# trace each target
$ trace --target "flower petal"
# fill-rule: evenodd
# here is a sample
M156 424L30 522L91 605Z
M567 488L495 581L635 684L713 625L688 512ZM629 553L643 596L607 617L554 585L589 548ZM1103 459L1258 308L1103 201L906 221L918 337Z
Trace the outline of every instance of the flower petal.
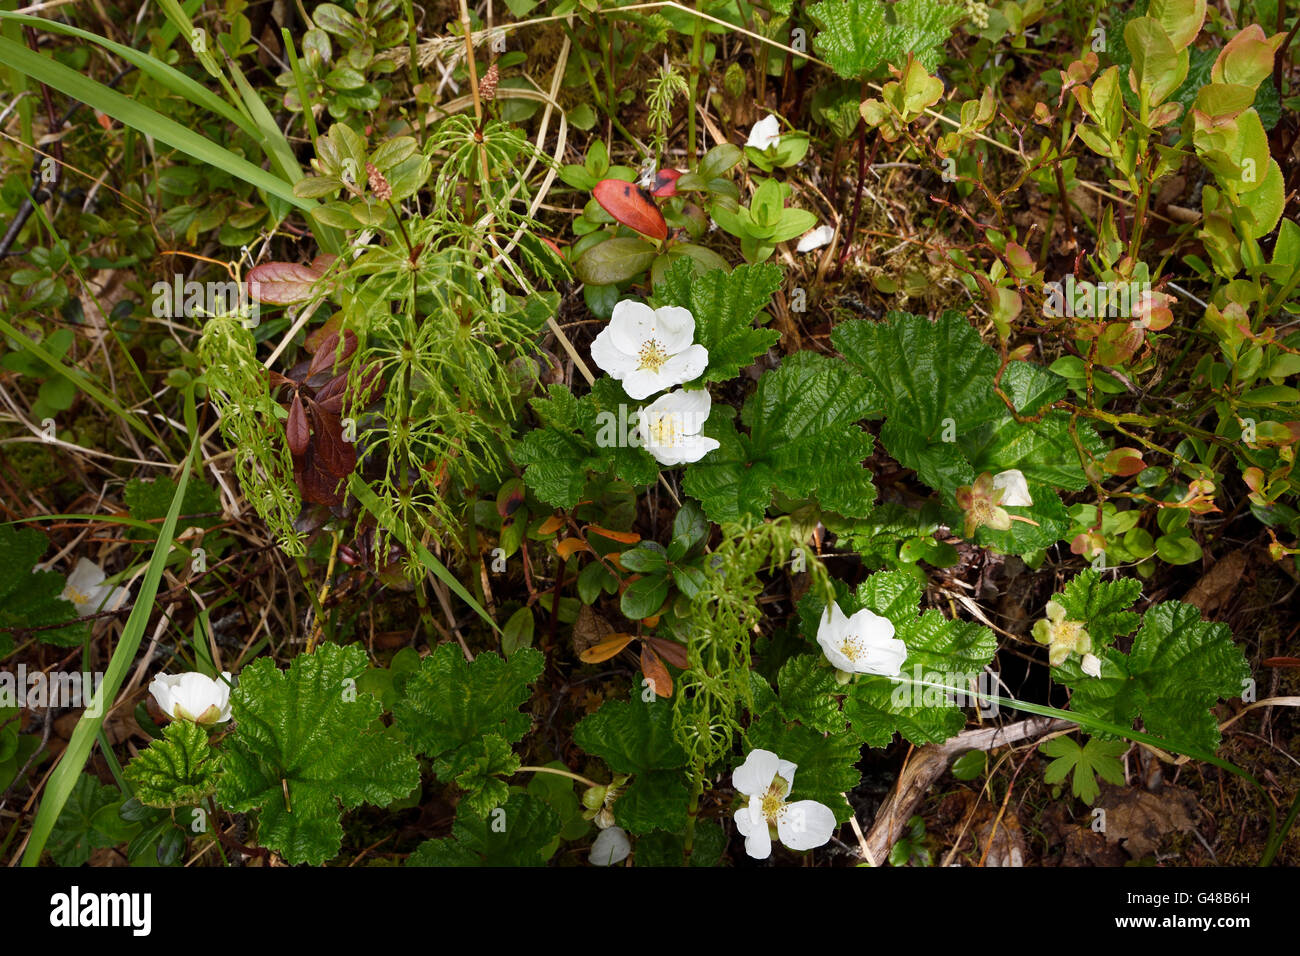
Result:
M624 390L630 398L636 401L642 400L677 383L669 380L663 371L657 372L633 367L623 376L613 376L621 379Z
M666 381L666 388L691 382L702 374L707 366L708 353L704 346L696 344L674 354L662 366L660 374Z
M744 762L733 771L732 784L734 789L747 796L763 795L766 791L779 771L780 761L775 753L762 749L757 749L750 752Z
M761 825L753 828L745 837L745 845L746 853L752 858L762 860L770 857L772 847L770 831L766 821L763 821Z
M676 306L665 306L654 310L655 326L655 336L664 350L670 354L681 352L691 346L695 332L695 319L688 309Z
M616 379L622 379L637 366L636 354L623 351L616 343L612 327L608 326L596 336L591 345L590 352L592 359L599 368Z
M624 300L616 303L608 326L614 346L620 351L633 356L638 355L643 344L655 335L656 322L655 313L648 305L632 300Z
M588 860L594 866L608 866L616 864L626 859L631 851L631 844L626 833L622 828L615 826L600 831L592 845Z
M802 800L782 806L777 822L778 835L782 843L790 849L800 851L822 846L829 841L837 826L833 812L818 801Z

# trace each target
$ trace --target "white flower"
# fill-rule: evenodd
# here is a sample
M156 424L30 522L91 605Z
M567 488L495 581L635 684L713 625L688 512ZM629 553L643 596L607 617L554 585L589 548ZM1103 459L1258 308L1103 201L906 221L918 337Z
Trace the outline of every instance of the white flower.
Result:
M891 621L865 608L847 618L836 603L831 603L824 612L818 629L817 640L829 661L841 672L898 676L908 654L904 641L894 638L895 629Z
M223 672L223 680L215 680L195 671L178 675L157 675L150 684L149 690L163 711L174 719L187 719L199 724L212 724L227 721L231 718L230 700L230 672Z
M795 250L800 253L810 252L828 245L834 237L835 232L834 228L828 225L821 225L806 233L799 241Z
M702 436L700 432L711 411L711 398L706 389L692 391L678 390L663 395L650 405L637 411L637 433L643 446L663 465L674 465L698 461L707 453L720 447L719 441Z
M621 827L614 826L601 830L593 843L589 857L589 862L596 866L608 866L616 864L626 859L631 851L630 841L625 831Z
M1091 653L1087 653L1083 655L1081 662L1081 668L1084 673L1092 677L1100 677L1101 671L1101 659Z
M780 123L776 115L770 114L767 117L755 124L751 130L746 146L755 148L759 150L765 150L778 144L780 137Z
M696 322L688 309L670 306L654 309L644 304L626 300L616 304L610 322L591 344L591 356L602 370L621 382L628 395L635 400L641 400L655 393L690 381L702 374L708 362L708 353L704 346L693 343Z
M771 827L775 826L778 837L784 845L793 850L806 850L821 846L829 841L836 828L836 822L832 810L818 802L808 799L786 804L785 799L792 789L796 767L794 763L779 759L775 753L761 749L750 752L742 765L733 772L732 787L749 798L748 805L737 810L734 817L738 831L745 837L746 852L755 859L767 859L771 853Z
M1032 506L1033 501L1028 489L1025 477L1019 469L1008 469L993 476L992 483L993 490L1003 492L998 505L1002 506L1025 507Z
M84 616L96 613L102 610L116 610L129 595L127 588L103 586L106 573L93 562L85 558L80 558L68 578L60 597L75 605L79 614Z

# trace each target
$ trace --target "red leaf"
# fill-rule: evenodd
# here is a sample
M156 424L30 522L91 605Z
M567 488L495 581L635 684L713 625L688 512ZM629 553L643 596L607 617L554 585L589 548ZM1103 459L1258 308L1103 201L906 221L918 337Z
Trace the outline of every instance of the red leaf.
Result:
M664 169L657 171L651 194L656 197L671 197L677 195L676 181L682 176L682 171L675 169Z
M313 284L322 276L325 270L299 264L284 262L269 262L252 268L246 278L250 297L258 302L276 305L285 305L303 301L310 297Z
M340 351L340 336L335 332L322 341L314 356L308 369L307 378L326 370L332 369L346 362L355 351L358 344L356 335L350 331L345 331L342 336L343 347Z
M319 453L323 467L338 478L345 478L354 470L357 460L355 445L343 440L341 419L336 415L332 415L324 411L314 401L308 405L313 427L313 443Z
M666 240L668 233L666 221L650 196L632 183L614 179L600 181L593 190L593 194L600 206L617 221L642 234L658 240Z

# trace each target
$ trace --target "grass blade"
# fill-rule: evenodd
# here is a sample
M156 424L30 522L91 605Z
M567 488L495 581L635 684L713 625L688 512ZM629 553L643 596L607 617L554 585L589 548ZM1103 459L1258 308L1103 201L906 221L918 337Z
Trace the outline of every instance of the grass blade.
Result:
M256 140L260 137L256 126L220 97L194 79L144 52L133 49L101 36L64 23L0 10L0 19L14 21L40 30L72 36L97 44L132 65L167 89L195 105L206 109L237 125L244 133Z
M305 211L312 211L317 203L294 196L291 184L183 126L52 59L37 54L22 45L0 36L0 63L13 67L25 74L135 129L214 167L224 169L240 179Z
M108 712L132 665L150 618L166 560L169 554L198 442L196 434L185 460L169 510L120 641L114 650L103 680L87 710L98 710L98 716L91 717L83 713L60 760L51 775L36 815L22 861L24 867L38 866L43 851L54 826L86 763Z

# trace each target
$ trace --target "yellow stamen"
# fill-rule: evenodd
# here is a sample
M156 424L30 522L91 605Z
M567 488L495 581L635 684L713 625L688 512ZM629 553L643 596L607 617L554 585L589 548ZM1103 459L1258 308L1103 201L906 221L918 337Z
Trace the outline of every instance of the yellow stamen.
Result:
M669 357L657 340L652 337L642 345L639 352L640 363L637 369L658 373L664 364L668 361Z

